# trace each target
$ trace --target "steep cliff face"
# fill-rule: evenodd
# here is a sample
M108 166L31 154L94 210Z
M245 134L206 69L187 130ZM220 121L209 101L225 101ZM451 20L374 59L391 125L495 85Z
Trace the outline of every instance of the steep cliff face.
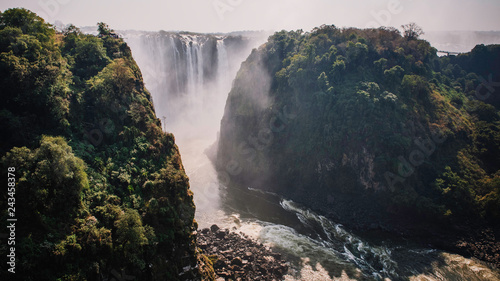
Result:
M338 29L332 26L323 26L308 33L297 31L276 33L244 62L229 94L221 127L216 163L222 180L229 183L277 192L320 211L341 222L366 228L433 229L439 225L458 225L481 221L480 225L497 225L499 199L498 148L499 126L498 103L490 92L498 91L498 83L486 88L485 82L489 74L492 82L500 80L498 66L499 46L478 46L471 53L453 57L438 57L435 50L426 41L404 37L395 29Z
M2 103L0 111L0 122L3 129L1 147L3 171L16 170L16 217L19 222L16 234L17 271L2 280L106 280L110 279L163 280L191 280L200 278L195 247L195 208L187 177L173 135L162 132L160 120L156 117L149 92L145 89L141 72L132 57L129 47L104 24L99 25L99 36L84 35L76 27L70 27L63 33L58 33L32 12L22 9L10 9L0 14L0 78ZM7 200L1 200L3 221L7 218Z

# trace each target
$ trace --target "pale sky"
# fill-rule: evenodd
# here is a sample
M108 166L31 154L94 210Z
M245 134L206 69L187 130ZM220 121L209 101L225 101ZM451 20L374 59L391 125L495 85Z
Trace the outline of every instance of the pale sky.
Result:
M223 32L247 30L290 30L301 29L308 31L322 24L334 24L338 27L394 26L399 28L402 23L417 22L425 31L442 30L500 30L500 0L343 0L203 0L68 0L0 0L0 10L15 7L24 7L40 15L51 23L59 20L65 24L72 23L77 26L90 26L102 21L108 24L112 29L119 30L133 29L138 30L177 30L197 32Z

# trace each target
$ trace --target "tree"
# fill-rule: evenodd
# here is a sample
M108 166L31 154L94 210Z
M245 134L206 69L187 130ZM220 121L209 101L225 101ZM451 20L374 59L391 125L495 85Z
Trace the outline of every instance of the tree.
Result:
M404 75L403 79L401 83L402 89L402 93L406 94L408 96L416 97L420 99L424 99L428 98L429 94L431 93L431 89L427 81L422 76L416 75Z
M67 222L76 216L81 205L81 191L89 187L87 175L85 171L86 167L84 161L74 155L72 149L62 137L43 136L40 142L40 147L34 150L25 147L19 148L15 147L2 158L3 164L16 167L20 167L18 175L17 193L21 199L19 215L27 221L37 221L54 227L59 223Z
M384 76L389 85L393 86L397 85L401 83L401 80L404 74L404 70L401 66L397 65L393 67L384 71Z
M71 24L63 30L64 38L63 37L64 44L62 50L63 50L63 54L69 54L73 55L76 53L76 49L78 41L79 41L82 34L81 30L75 26Z
M50 40L55 33L54 29L40 17L34 13L26 9L22 8L13 8L7 10L0 14L0 30L8 26L20 28L24 34L36 36L39 41L44 43Z
M119 216L114 224L116 228L116 248L122 250L124 255L128 260L128 261L142 269L145 267L145 263L141 256L143 252L143 247L149 243L147 236L154 237L153 230L149 227L144 227L140 216L137 210L126 208Z
M337 81L339 81L342 74L345 70L346 68L346 64L344 60L340 58L341 59L337 58L337 60L333 63L332 68L332 74L333 78Z
M365 60L367 55L369 51L368 46L365 44L358 42L355 43L351 41L350 40L347 44L347 50L346 52L348 57L350 61L354 62L361 63Z
M324 92L326 92L329 88L330 87L329 83L328 78L325 72L322 72L318 78L317 81L318 87Z
M98 25L98 29L99 35L97 36L101 37L110 36L114 37L117 35L113 32L115 31L111 29L110 28L107 24L103 22L99 22Z
M84 81L88 80L90 78L95 75L105 67L110 61L106 53L106 50L103 44L102 40L93 36L85 36L80 39L76 41L76 45L74 49L76 51L74 59L75 64L72 69L72 72Z
M69 24L63 31L63 33L66 37L69 34L81 35L82 33L80 29L74 25L73 24Z
M415 23L413 22L411 22L411 23L400 26L403 28L404 37L408 39L406 40L411 40L418 39L419 36L424 34L422 28Z

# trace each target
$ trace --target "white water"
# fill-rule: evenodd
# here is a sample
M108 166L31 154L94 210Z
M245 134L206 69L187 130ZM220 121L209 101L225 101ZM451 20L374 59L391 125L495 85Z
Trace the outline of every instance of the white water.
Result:
M165 129L175 135L190 182L197 210L195 215L201 229L214 224L244 233L284 254L292 263L292 268L285 280L429 280L500 280L500 273L477 261L432 249L422 249L409 245L401 245L381 240L372 242L351 232L342 226L328 219L279 196L249 188L244 190L222 186L217 179L216 172L204 152L215 141L228 92L240 64L250 52L250 48L241 51L239 56L229 51L223 36L211 37L215 42L216 65L212 65L214 60L206 55L210 40L208 36L187 34L150 33L126 36L135 58L142 71L147 88L151 91L158 117L163 118ZM207 68L212 71L213 76L206 75ZM255 48L262 40L250 45Z
M222 218L220 205L219 186L215 170L204 152L216 140L227 96L231 88L232 80L236 75L241 63L248 55L252 48L256 47L263 43L267 35L260 38L253 38L241 49L228 49L224 41L226 37L221 35L215 36L159 32L149 33L132 32L128 33L124 32L123 36L130 47L134 57L142 72L147 89L152 93L156 114L161 119L166 131L174 133L176 142L180 149L184 166L190 179L190 185L195 194L194 199L197 207L196 218L202 227L218 222ZM203 55L211 53L216 56L216 60ZM207 68L212 73L204 73Z
M222 37L210 37L201 35L168 33L138 33L124 34L125 39L133 51L133 56L141 69L146 86L152 94L157 116L162 119L166 130L175 134L178 139L193 139L193 132L198 135L195 139L206 138L205 133L211 133L211 139L215 137L219 125L220 117L215 116L222 116L225 98L231 84L220 74L226 74L231 71L231 67L227 62L227 53L225 59L219 59L220 63L213 65L211 58L205 55L225 48ZM206 73L205 69L210 69L214 73ZM209 43L216 41L213 47Z
M263 196L261 191L239 190L240 194L235 197L245 197L246 204L240 207L241 215L233 212L236 205L240 205L242 201L225 203L231 206L225 210L234 220L229 219L224 222L224 226L246 234L256 239L282 253L294 262L294 270L284 277L286 281L300 280L500 280L500 272L479 261L429 248L420 248L410 244L404 244L381 240L371 241L355 234L345 228L306 208L299 206L292 201L283 199L276 195L270 194ZM266 212L257 212L248 207L252 205L257 205ZM275 221L272 216L278 216L281 223Z

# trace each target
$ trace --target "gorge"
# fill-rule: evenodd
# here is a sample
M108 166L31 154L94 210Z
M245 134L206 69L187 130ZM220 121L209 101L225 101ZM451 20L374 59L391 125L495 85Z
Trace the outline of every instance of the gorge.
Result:
M392 28L364 29L323 26L305 31L257 32L214 34L128 31L116 32L101 21L95 34L86 34L72 24L59 31L32 12L18 7L0 13L0 79L1 91L0 123L3 128L0 165L4 171L16 170L16 203L19 225L16 229L17 275L1 271L1 280L228 280L240 278L268 280L275 275L290 280L500 280L498 265L498 166L500 131L496 80L500 81L499 45L478 45L470 52L457 56L438 57L435 50L427 41L408 37ZM9 202L1 199L1 218L7 222ZM223 268L215 277L214 268Z
M459 269L472 260L433 248L420 248L419 244L400 239L397 234L391 241L389 234L383 232L391 228L384 222L378 222L377 214L365 215L371 212L384 213L379 209L363 209L372 198L371 190L364 196L359 194L360 202L354 202L346 196L321 193L309 201L309 209L286 198L292 198L299 203L304 196L293 196L280 187L278 178L268 178L270 171L282 176L284 172L271 169L268 161L292 161L285 158L269 160L269 150L276 149L287 142L283 137L293 140L297 122L306 122L303 126L311 126L315 121L304 121L304 106L310 107L314 100L301 101L300 105L277 103L277 98L269 97L276 82L268 74L276 61L269 57L259 61L263 47L253 51L236 76L236 67L229 71L220 67L221 56L236 51L223 51L221 37L213 39L213 35L192 35L183 46L172 53L172 41L164 38L185 35L168 35L160 33L140 35L140 39L125 35L145 78L146 84L152 91L156 112L181 109L181 120L177 121L167 118L166 128L176 135L190 181L197 209L196 216L200 229L214 224L243 233L270 245L293 261L292 273L288 276L288 280L306 278L319 275L323 278L354 278L358 280L373 279L437 278L442 275L449 279L463 278L485 280L498 274L497 270L479 263L474 265L482 269L477 272ZM204 78L172 80L170 70L179 68L194 69L198 75L202 73ZM326 213L320 207L323 199L335 202L342 211L336 217L319 215L310 208ZM311 171L293 172L297 175L313 174L323 170L330 172L336 164L320 162L317 166L310 167ZM375 238L358 231L348 230L338 222L344 223L357 219L357 224L347 223L351 228L382 230ZM256 42L248 45L240 57L227 56L228 64L236 65L245 59L251 47L255 48L260 45ZM179 98L170 96L177 92L165 90L184 85L182 81L191 81L192 86L186 86L181 95L182 102L172 101ZM218 154L212 145L219 129L218 122L225 104L226 110L222 123ZM214 79L205 71L206 61L212 61ZM212 47L211 57L206 52L193 50L189 45L201 49L207 48L206 44ZM220 166L218 176L206 154ZM308 158L303 154L291 163L298 163ZM191 59L189 53L203 54L202 58ZM358 155L344 156L344 161L351 161ZM278 33L273 36L299 36L292 34ZM158 78L158 73L170 73L168 77ZM214 85L225 92L213 92ZM368 178L372 167L363 172ZM300 135L295 135L297 141L304 142ZM294 155L279 151L278 155ZM179 66L178 57L185 58ZM303 90L313 87L305 84ZM208 126L207 120L216 121ZM264 46L270 48L271 41ZM188 89L202 89L194 92ZM214 104L218 111L212 111ZM415 264L416 255L420 261ZM225 71L224 79L219 79ZM301 180L295 183L301 184L305 181ZM284 164L275 167L285 168ZM195 101L187 102L194 97ZM230 93L226 103L226 95Z

